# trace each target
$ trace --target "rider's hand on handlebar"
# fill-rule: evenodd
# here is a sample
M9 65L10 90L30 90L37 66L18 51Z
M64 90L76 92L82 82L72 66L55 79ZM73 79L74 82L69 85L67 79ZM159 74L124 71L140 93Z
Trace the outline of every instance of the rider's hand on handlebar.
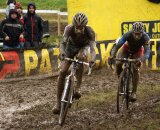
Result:
M136 66L139 67L140 67L142 63L144 60L144 59L145 58L141 57L137 59L139 60L136 62Z
M144 62L145 60L145 58L143 57L141 57L137 59L141 62Z
M66 56L66 54L65 53L61 53L60 56L60 60L64 60Z
M108 64L111 65L114 63L114 57L112 56L111 55L108 59Z

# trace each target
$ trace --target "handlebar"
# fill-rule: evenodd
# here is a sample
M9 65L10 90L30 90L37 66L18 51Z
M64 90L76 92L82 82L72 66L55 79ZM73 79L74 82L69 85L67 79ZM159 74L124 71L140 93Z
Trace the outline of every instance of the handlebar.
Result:
M117 61L128 62L135 62L140 61L138 59L134 59L126 58L115 58L113 59Z
M82 64L88 66L89 66L89 63L81 61L80 62L77 58L76 60L69 58L65 58L65 60L78 63L78 64Z
M140 59L136 59L124 58L113 58L113 60L117 61L126 62L124 63L131 62L138 62L139 60ZM112 68L113 63L108 65L110 66L110 67L113 71L113 66Z
M78 63L78 64L82 64L88 66L89 68L88 72L87 76L88 75L91 75L92 71L92 67L89 67L89 65L89 63L81 61L80 62L77 58L76 60L69 58L64 58L65 60Z

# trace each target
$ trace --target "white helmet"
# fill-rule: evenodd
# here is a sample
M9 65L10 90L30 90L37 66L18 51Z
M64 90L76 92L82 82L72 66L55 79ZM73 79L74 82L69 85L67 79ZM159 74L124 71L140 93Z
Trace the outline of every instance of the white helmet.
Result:
M85 14L81 13L77 13L73 18L72 23L74 26L86 26L88 22L88 20Z
M132 29L134 32L138 32L139 33L144 32L144 26L142 22L136 22L134 23L133 24Z

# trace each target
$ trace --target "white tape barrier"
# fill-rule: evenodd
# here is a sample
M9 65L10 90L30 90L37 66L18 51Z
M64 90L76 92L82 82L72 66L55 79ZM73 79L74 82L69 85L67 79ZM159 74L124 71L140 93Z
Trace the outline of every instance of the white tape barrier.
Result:
M67 16L68 14L68 12L61 12L57 10L36 10L36 13L44 13L57 14ZM0 9L0 13L6 13L6 9ZM23 10L24 13L27 13L27 10Z

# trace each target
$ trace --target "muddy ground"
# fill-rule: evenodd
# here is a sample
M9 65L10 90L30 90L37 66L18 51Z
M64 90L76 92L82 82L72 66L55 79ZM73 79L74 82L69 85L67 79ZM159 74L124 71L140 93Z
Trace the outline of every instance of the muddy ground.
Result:
M111 71L106 68L102 68L93 72L91 76L84 75L83 79L82 90L83 95L81 99L73 105L67 116L65 124L62 127L58 125L58 116L53 115L51 111L52 108L55 104L56 87L57 81L57 77L44 77L20 80L19 81L1 82L0 85L0 130L56 130L60 129L65 130L152 130L156 130L160 129L160 73L151 71L144 72L141 74L141 78L138 95L138 99L135 103L131 105L130 109L123 113L119 114L116 113L116 95L117 77Z

